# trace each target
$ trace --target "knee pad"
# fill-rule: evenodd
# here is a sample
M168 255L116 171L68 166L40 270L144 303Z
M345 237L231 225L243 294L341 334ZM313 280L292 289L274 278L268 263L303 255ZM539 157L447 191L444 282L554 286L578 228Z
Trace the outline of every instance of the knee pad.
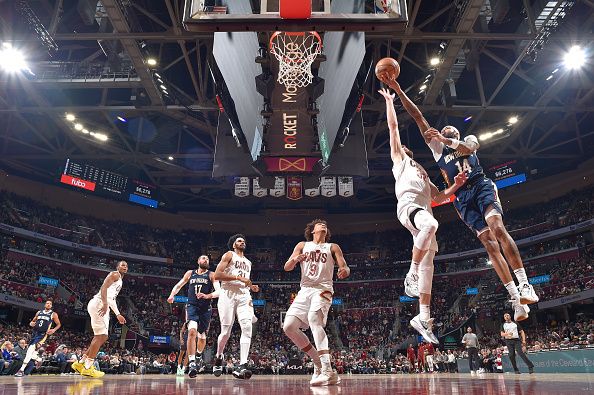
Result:
M425 210L421 210L415 215L414 220L414 224L419 231L414 244L418 249L423 251L428 250L434 237L437 231L439 225L437 221L429 212Z
M251 319L243 319L245 320L240 320L241 333L241 337L244 338L251 339L252 335L252 324Z
M190 320L187 325L188 331L193 330L191 329L197 330L198 326L198 323L196 321L192 320Z

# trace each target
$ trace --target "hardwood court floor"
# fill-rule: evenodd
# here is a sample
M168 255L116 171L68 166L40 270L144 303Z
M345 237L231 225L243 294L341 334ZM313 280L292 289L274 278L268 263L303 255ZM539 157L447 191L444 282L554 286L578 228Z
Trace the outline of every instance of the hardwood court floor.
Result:
M354 394L413 394L417 395L432 394L491 394L495 395L506 394L526 395L533 394L567 394L594 393L594 374L535 374L531 375L489 374L474 376L466 374L368 375L343 375L341 385L329 387L309 387L309 376L254 376L249 381L237 380L230 376L216 377L209 375L200 375L194 379L169 375L154 375L136 376L108 375L101 379L94 379L78 376L27 376L23 378L5 377L0 378L0 394L37 395L47 395L69 394L73 395L110 394L116 395L133 394L155 394L164 395L173 394L248 395L252 394L265 395L282 395L305 394L317 395Z

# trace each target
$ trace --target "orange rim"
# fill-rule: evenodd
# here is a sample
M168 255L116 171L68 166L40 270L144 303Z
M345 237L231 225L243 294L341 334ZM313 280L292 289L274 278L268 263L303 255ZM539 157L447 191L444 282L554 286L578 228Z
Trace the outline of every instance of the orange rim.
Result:
M269 48L270 52L276 56L273 43L276 38L281 34L284 34L290 36L305 36L305 32L295 32L279 31L275 31L271 36L269 43ZM308 33L315 37L319 43L318 50L316 53L316 57L322 50L323 44L320 36L318 32L314 31L310 31L306 33ZM299 63L304 60L285 59L285 63Z

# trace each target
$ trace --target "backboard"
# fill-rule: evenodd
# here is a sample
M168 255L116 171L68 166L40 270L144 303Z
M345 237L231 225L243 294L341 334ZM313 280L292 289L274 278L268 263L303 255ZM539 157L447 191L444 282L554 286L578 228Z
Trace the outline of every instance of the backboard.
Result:
M229 32L252 31L258 32L273 31L316 31L320 32L331 31L388 32L400 32L405 30L407 22L406 0L361 0L357 3L364 3L352 10L341 9L340 4L341 0L311 0L311 16L306 19L283 19L279 10L282 0L254 0L245 2L232 0L186 0L183 22L186 30L194 32ZM295 4L300 0L288 0Z

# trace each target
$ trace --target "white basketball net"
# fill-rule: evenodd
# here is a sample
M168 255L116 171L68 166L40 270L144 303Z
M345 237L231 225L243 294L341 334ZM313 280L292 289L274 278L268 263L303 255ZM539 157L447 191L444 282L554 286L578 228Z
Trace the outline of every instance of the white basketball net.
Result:
M270 43L270 52L274 54L279 63L279 69L277 82L286 86L300 87L304 87L310 84L313 78L311 67L317 55L321 52L322 46L321 39L317 32L275 32L271 38Z

